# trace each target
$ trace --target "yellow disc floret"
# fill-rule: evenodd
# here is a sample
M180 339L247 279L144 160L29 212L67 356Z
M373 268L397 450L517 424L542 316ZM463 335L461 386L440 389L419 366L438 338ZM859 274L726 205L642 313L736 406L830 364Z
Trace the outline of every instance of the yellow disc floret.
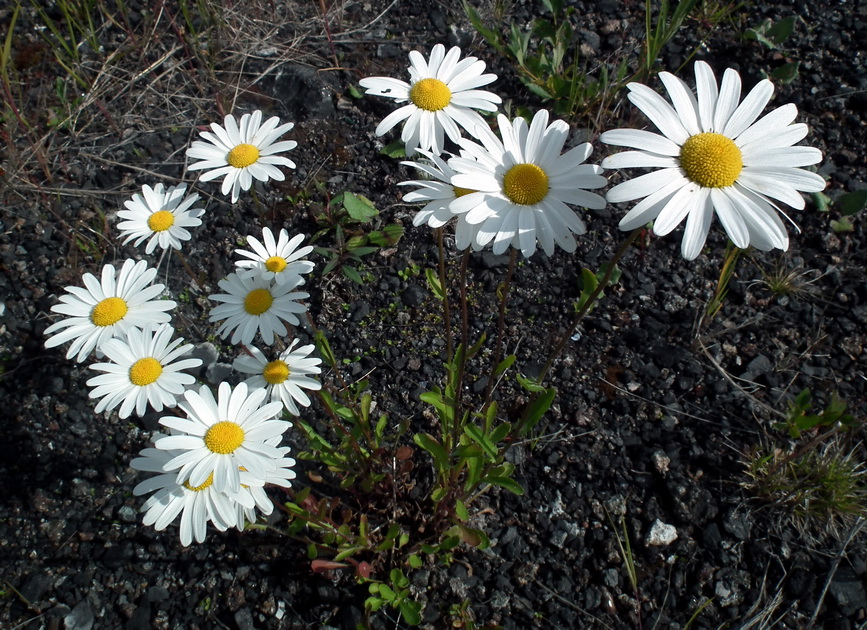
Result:
M135 385L140 386L145 386L153 383L157 381L163 370L161 363L157 360L151 357L147 357L138 360L130 367L129 374L130 382Z
M219 454L230 454L236 450L244 441L245 434L242 428L236 423L229 421L221 421L211 426L204 436L204 441L207 448L213 452Z
M100 327L110 326L122 320L129 310L127 304L122 298L116 297L110 297L101 301L95 305L91 312L90 317L93 324Z
M213 484L214 473L212 472L205 481L200 485L195 487L190 485L189 481L185 481L182 485L188 490L195 492L199 492L204 490Z
M265 261L264 265L267 271L277 273L281 272L287 267L287 262L285 258L278 256L271 256Z
M437 79L431 78L427 78L414 83L409 92L410 99L415 105L421 109L433 112L442 110L450 103L452 94L451 91L445 83Z
M743 167L742 154L733 140L721 134L709 132L692 135L681 147L680 156L680 164L688 178L694 182L706 188L721 188L733 185L737 179Z
M257 316L262 314L269 310L273 303L273 297L267 289L263 288L258 288L249 292L244 300L244 308L247 313L251 315Z
M511 167L504 176L503 185L503 192L513 203L521 205L532 205L538 203L547 196L549 189L549 179L544 170L535 164L523 163Z
M161 210L150 215L147 221L148 227L154 232L161 232L169 229L175 223L175 216L169 211L165 210Z
M263 378L271 385L276 385L284 382L288 378L290 371L286 363L281 360L276 360L268 363L263 370Z
M260 154L256 146L249 144L239 144L230 151L227 157L228 164L238 169L245 168L257 162Z

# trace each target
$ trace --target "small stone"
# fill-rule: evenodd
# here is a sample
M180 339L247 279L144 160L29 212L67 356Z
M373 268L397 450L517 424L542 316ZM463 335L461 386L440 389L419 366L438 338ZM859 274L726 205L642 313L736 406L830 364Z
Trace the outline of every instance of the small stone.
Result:
M87 601L80 601L64 619L64 627L68 630L92 630L94 623L94 614Z
M126 505L118 508L118 517L122 522L131 523L136 521L137 515L135 508Z
M674 542L678 537L676 528L672 525L664 523L657 518L651 527L646 540L647 546L666 546Z
M663 475L669 471L671 460L663 450L658 450L652 454L652 459L657 472Z

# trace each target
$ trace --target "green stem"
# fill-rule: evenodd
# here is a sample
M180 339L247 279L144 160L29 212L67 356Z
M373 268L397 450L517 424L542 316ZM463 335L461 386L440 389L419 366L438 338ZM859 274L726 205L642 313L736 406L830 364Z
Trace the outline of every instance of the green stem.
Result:
M443 313L446 336L447 354L447 362L451 363L453 356L453 346L451 326L451 315L448 294L448 288L446 274L446 269L444 239L444 231L442 227L435 230L437 241L439 260L439 278L443 293Z
M513 275L516 264L517 249L510 247L510 257L508 269L504 280L498 292L499 304L499 309L497 327L497 333L494 348L492 367L486 389L483 408L483 415L486 411L490 404L495 380L495 372L502 356L502 344L504 333L505 314L507 301Z

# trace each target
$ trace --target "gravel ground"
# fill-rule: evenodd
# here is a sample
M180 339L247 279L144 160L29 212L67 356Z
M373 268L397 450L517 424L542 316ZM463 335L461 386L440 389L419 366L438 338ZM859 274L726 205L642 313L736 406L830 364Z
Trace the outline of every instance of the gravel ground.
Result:
M112 51L124 51L125 36L105 30L105 52L84 51L96 87L73 104L65 123L48 128L52 116L65 117L53 78L58 69L40 51L31 16L23 12L13 40L23 117L32 117L38 131L24 133L5 120L0 234L0 625L5 628L355 628L367 592L344 574L312 575L304 548L278 531L211 533L206 542L184 549L174 527L162 534L141 526L130 463L156 427L159 414L121 421L116 414L95 415L84 384L90 370L44 347L51 305L83 273L138 253L115 237L116 211L143 183L179 182L194 126L257 107L298 124L290 134L299 144L288 180L259 190L265 212L215 196L216 186L201 184L209 212L185 253L198 287L174 259L160 273L174 295L184 296L174 322L207 359L199 378L213 383L236 377L228 369L233 352L213 338L207 297L230 269L238 239L274 225L292 233L316 233L313 218L323 199L313 184L367 195L387 220L407 226L398 246L373 255L364 269L372 279L364 287L336 275L311 277L311 311L339 356L348 358L347 375L368 378L380 410L430 430L417 394L440 378L437 307L417 270L437 265L431 231L411 226L414 209L401 203L397 183L416 175L381 153L373 128L392 108L384 99L352 98L346 88L366 75L404 76L407 51L457 43L488 62L501 79L492 87L516 106L539 107L508 66L472 31L462 13L442 3L349 3L332 9L335 60L319 13L291 3L226 14L224 31L238 38L210 42L211 53L189 58L166 6L145 55L102 63ZM800 527L744 489L744 460L759 445L784 445L772 412L809 386L820 406L836 391L863 418L867 343L866 231L859 215L850 232L834 233L834 207L821 213L813 200L793 216L801 228L785 255L759 253L741 259L722 313L699 331L696 324L716 285L726 241L717 226L696 262L681 260L679 231L667 238L646 238L625 257L623 273L551 372L559 395L533 443L517 445L508 453L526 493L488 492L472 522L492 539L485 552L461 548L451 566L426 566L412 574L413 594L426 603L424 628L460 627L451 607L467 600L480 628L863 628L867 622L867 553L849 523ZM708 35L696 57L740 72L747 88L785 62L800 61L800 76L778 88L772 106L793 101L825 158L819 169L831 199L864 187L867 2L753 2L710 33L701 21L690 21L662 55L662 67L674 71L684 62L699 35ZM507 346L525 371L539 370L552 337L566 330L582 269L605 263L622 237L615 230L625 208L611 206L588 216L589 232L574 255L540 253L517 267L507 320ZM635 52L643 32L643 3L573 2L582 53L592 61ZM470 257L471 336L492 328L495 289L509 258L481 252ZM796 31L779 49L740 38L747 27L797 14ZM798 292L776 295L767 278L794 271ZM627 531L638 580L633 589L617 543ZM506 11L520 25L533 18L536 4L515 0ZM520 405L506 386L499 392L501 408L512 414ZM406 627L395 614L380 614L374 628ZM860 428L845 437L856 456L863 459ZM149 24L138 3L130 2L132 26ZM625 106L620 124L642 124ZM592 135L595 163L607 154ZM468 396L485 389L474 373Z

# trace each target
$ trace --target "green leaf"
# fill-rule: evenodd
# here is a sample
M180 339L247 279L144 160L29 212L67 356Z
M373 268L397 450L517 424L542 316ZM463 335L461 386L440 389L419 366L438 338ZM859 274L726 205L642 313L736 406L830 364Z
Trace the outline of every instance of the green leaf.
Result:
M406 157L405 146L401 140L397 140L380 149L380 153L392 158L401 158Z
M510 491L514 494L520 496L524 494L524 490L520 484L510 478L502 477L493 477L489 476L482 479L482 481L496 486L502 487Z
M838 200L839 211L843 217L853 215L867 207L867 189L862 189L842 195Z
M361 223L366 223L379 214L372 201L362 195L357 195L351 192L347 191L343 195L343 206L351 217L355 220Z
M399 605L399 609L405 621L411 626L418 626L421 622L421 604L418 602L407 600L402 600Z
M854 226L851 221L848 217L842 217L838 220L832 220L830 223L831 229L836 233L841 233L850 232L854 231Z
M426 268L425 273L428 285L436 298L441 301L446 297L438 274L434 269Z
M407 562L411 568L416 569L423 567L423 561L417 554L413 554L408 557Z
M529 82L525 84L528 89L535 94L545 100L550 100L555 97L546 89L544 87L532 82Z
M810 194L815 204L818 211L823 212L827 212L831 204L831 199L827 195L822 192L818 192Z
M546 391L545 387L539 384L534 380L528 378L519 373L515 375L519 384L526 390L531 393L541 393Z
M480 446L481 446L487 456L492 460L496 460L498 453L494 445L478 426L470 424L464 427L464 433L467 435Z
M376 597L370 597L365 600L364 607L372 612L377 612L385 603L383 599ZM377 586L378 588L378 584L371 584L370 587Z
M511 423L505 422L494 429L490 434L490 440L495 444L496 444L502 441L510 434L512 427Z
M444 470L448 463L448 454L445 448L432 436L426 433L418 433L414 435L413 439L416 444L431 454L435 462L437 470Z
M323 360L330 368L335 368L337 363L336 358L325 335L321 330L317 330L314 334L314 339L317 349Z
M525 411L522 421L522 431L523 435L528 434L536 425L542 417L550 408L556 396L556 388L548 388L531 403Z
M480 481L483 471L483 459L480 455L476 457L469 457L465 459L468 472L464 487L465 491L470 491L476 487Z
M394 245L400 240L404 233L404 226L397 224L390 224L385 226L382 230L373 231L368 234L368 241L380 247L385 247Z
M458 499L455 505L455 512L457 517L462 521L467 521L469 518L469 514L467 509L465 505L462 501Z
M798 77L799 71L800 61L796 61L787 63L771 72L770 75L773 78L778 80L784 84L790 84Z
M365 94L354 85L349 85L347 89L348 93L355 99L362 99Z
M792 15L785 18L777 22L765 31L765 35L774 45L779 45L789 37L793 33L796 20L796 16Z
M435 487L431 493L431 499L434 503L438 503L440 501L446 496L447 492L446 488L440 487Z
M496 378L503 374L507 370L513 365L516 359L516 355L508 355L497 365L494 371L493 377Z
M596 274L587 268L582 268L581 285L581 294L575 308L580 311L584 307L599 284L599 279Z
M355 268L348 265L342 265L341 270L346 277L353 282L360 285L365 284L360 274Z

